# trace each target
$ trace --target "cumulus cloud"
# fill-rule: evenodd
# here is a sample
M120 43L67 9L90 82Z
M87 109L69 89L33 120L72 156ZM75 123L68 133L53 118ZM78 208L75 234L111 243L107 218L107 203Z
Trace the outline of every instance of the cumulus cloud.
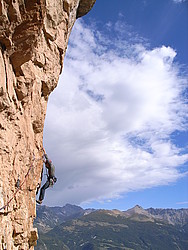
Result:
M83 21L77 21L72 33L64 65L64 69L57 88L50 97L47 113L44 135L44 144L48 153L53 160L57 170L58 181L52 192L50 199L45 201L51 205L62 205L66 203L80 204L87 201L117 198L124 193L170 183L185 175L181 170L181 166L188 160L188 155L171 140L171 134L176 131L185 131L187 123L186 110L186 105L183 95L187 82L179 73L179 68L173 63L176 53L171 47L166 46L150 49L145 46L142 38L132 40L123 33L119 34L117 25L111 24L106 26L107 29L116 29L116 37L112 37L107 33L101 33L93 27L89 27Z

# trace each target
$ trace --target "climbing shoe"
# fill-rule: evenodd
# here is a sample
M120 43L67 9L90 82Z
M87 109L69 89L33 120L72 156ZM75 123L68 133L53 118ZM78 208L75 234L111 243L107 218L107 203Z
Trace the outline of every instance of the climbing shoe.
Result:
M37 200L35 201L39 204L42 204L42 200Z

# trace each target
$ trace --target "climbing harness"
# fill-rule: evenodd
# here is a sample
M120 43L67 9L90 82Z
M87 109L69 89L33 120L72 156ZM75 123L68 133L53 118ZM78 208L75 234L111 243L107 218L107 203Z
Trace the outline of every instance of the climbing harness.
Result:
M4 206L0 208L0 211L4 209L9 206L9 205L16 195L21 189L21 188L24 184L26 180L26 178L27 178L29 174L31 169L33 168L34 164L34 162L36 162L44 158L43 157L43 156L37 159L35 159L35 155L33 153L33 161L30 166L28 170L22 183L20 183L19 176L17 182L16 181L16 186L17 188L13 195L10 199Z

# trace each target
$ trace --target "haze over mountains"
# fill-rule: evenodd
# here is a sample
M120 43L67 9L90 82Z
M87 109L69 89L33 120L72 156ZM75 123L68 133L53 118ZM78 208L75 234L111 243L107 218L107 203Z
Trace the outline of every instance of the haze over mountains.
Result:
M37 206L37 217L35 221L35 225L38 229L40 238L37 246L35 249L39 250L48 249L52 250L55 249L75 250L79 249L83 250L98 249L112 249L116 250L123 249L127 250L134 249L158 249L171 250L175 249L188 250L188 241L187 237L188 233L188 209L153 209L155 208L144 209L138 205L126 211L112 210L105 210L83 209L78 206L68 204L63 207L57 207Z

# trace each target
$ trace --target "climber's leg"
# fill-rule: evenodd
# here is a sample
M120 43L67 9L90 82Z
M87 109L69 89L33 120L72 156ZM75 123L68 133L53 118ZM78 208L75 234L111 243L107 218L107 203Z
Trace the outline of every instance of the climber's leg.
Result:
M45 194L45 190L49 187L50 183L48 179L45 184L42 186L41 191L40 189L39 201L36 202L40 204L41 204L43 199L44 199Z

